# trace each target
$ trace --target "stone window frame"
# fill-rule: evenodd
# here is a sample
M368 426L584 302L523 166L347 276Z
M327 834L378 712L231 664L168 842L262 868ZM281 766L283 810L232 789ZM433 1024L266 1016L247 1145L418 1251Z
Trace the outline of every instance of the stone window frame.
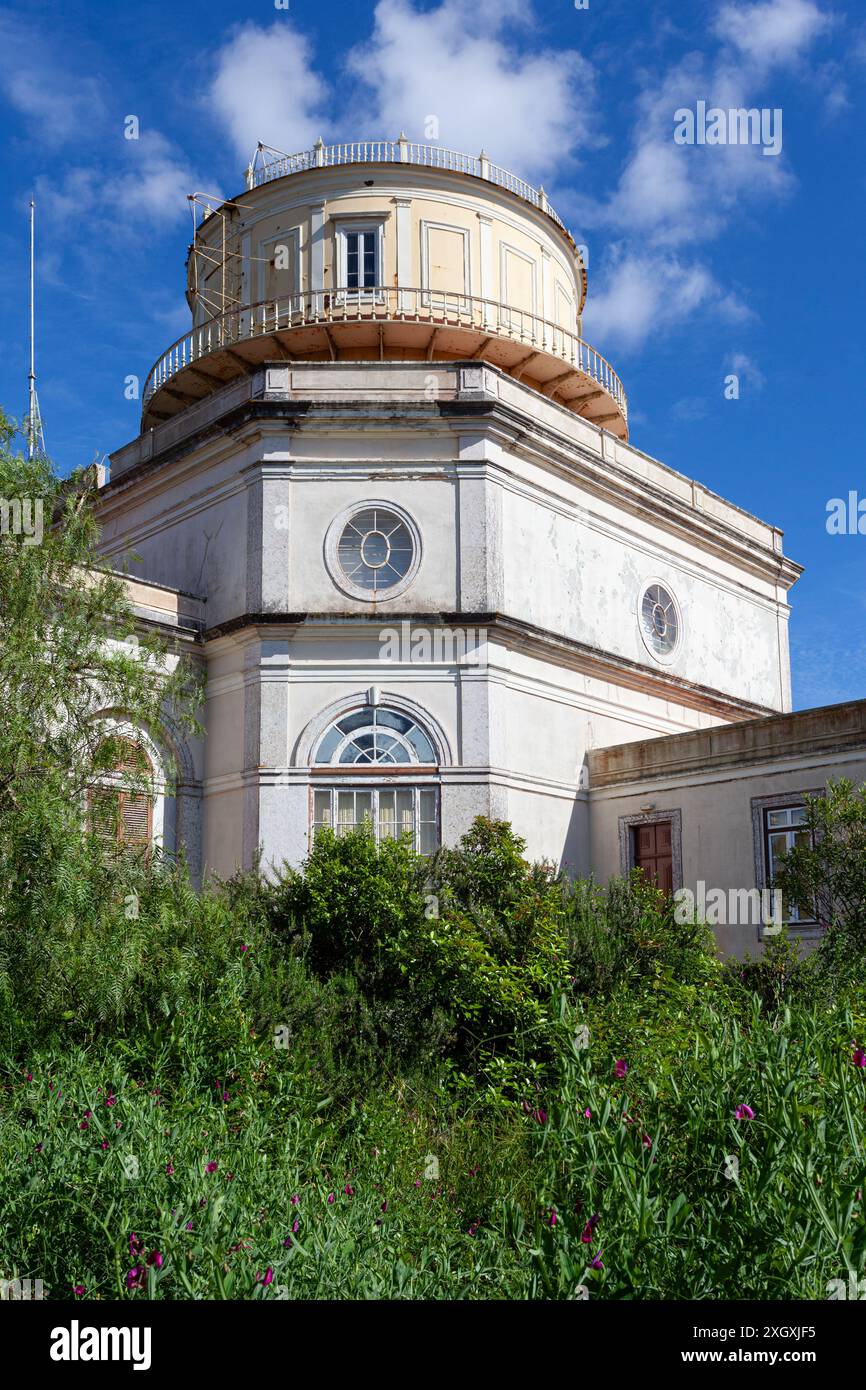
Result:
M634 828L643 825L669 821L671 826L672 870L672 887L675 894L683 885L682 824L682 808L671 808L623 815L618 818L620 857L620 867L622 876L627 877L634 867L633 832Z
M389 210L384 210L380 213L364 214L337 214L332 217L335 238L334 251L335 267L333 293L335 302L340 305L350 305L357 302L383 302L382 283L385 272L385 225L391 215ZM373 232L375 236L376 280L375 286L349 289L345 283L347 276L347 233Z
M324 558L327 571L333 583L346 595L369 604L388 602L400 596L414 583L421 566L423 554L423 544L421 531L413 516L397 502L381 498L358 499L341 511L331 522L326 533L324 544ZM371 590L355 583L344 573L339 557L339 543L346 525L358 514L371 509L380 509L390 511L400 519L407 528L413 543L413 556L406 573L392 585L379 590Z
M750 798L756 886L760 892L768 888L765 837L765 810L805 806L805 798L825 795L826 787L801 789L796 788L788 792ZM823 934L820 924L815 920L802 923L790 922L786 924L788 931L800 938L811 939L820 939ZM759 924L759 939L763 940L765 935L763 924Z
M669 580L663 579L656 575L648 575L642 580L638 594L636 608L636 620L641 641L647 653L655 663L664 666L672 664L681 654L684 637L684 618L682 606ZM677 620L677 637L673 648L668 652L658 652L652 646L644 630L642 618L643 604L648 591L653 586L659 587L668 595L675 609Z

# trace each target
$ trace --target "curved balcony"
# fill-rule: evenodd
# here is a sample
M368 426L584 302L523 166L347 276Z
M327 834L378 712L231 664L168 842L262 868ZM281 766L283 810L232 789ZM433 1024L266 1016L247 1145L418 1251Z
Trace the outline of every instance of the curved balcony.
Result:
M618 375L600 354L568 329L530 312L481 297L428 289L386 286L357 290L311 291L232 310L188 331L159 358L148 375L143 395L142 430L158 424L267 361L484 360L620 438L627 438L627 399Z

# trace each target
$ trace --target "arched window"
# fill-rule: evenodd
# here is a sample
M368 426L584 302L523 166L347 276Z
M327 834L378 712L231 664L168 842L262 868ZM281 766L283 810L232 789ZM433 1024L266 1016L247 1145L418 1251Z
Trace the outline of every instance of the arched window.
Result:
M402 712L384 707L367 705L341 716L324 733L315 749L312 803L313 831L328 826L340 836L365 824L371 827L377 840L411 834L413 846L422 853L433 853L439 842L439 818L437 757L432 740L419 723ZM377 779L377 771L392 773L386 784ZM328 769L327 786L318 774Z
M315 757L315 764L416 764L435 765L437 760L430 738L414 720L399 712L376 706L366 706L342 717L329 728L318 744Z
M152 841L154 798L144 787L153 781L153 766L147 754L139 744L127 739L115 740L117 754L112 769L103 775L99 783L89 789L87 798L89 828L109 845L149 850Z

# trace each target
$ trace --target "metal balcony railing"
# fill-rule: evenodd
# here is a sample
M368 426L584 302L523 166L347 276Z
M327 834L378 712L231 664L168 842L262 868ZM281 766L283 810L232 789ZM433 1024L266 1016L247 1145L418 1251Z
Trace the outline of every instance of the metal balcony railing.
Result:
M401 163L436 168L479 177L504 188L550 216L563 230L567 230L547 199L543 188L537 189L502 167L491 163L486 154L472 155L438 146L413 142L402 136L396 140L360 141L326 146L320 139L312 149L293 154L285 154L260 143L246 174L247 190L252 189L272 180L318 167L328 167L360 163Z
M487 337L517 341L540 353L553 356L596 383L609 395L627 422L627 399L620 379L604 357L570 330L529 311L486 298L454 292L408 287L380 286L361 291L348 289L309 291L234 309L204 322L179 338L155 363L146 380L143 396L144 405L179 372L212 354L249 340L317 325L422 323L435 327L469 330Z

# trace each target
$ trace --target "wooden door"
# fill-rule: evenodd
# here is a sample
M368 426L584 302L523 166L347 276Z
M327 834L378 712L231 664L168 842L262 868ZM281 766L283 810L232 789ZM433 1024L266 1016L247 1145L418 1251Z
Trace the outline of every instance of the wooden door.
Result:
M668 894L673 893L672 856L672 826L670 821L659 821L638 825L633 828L634 844L634 866L643 870L647 878Z

